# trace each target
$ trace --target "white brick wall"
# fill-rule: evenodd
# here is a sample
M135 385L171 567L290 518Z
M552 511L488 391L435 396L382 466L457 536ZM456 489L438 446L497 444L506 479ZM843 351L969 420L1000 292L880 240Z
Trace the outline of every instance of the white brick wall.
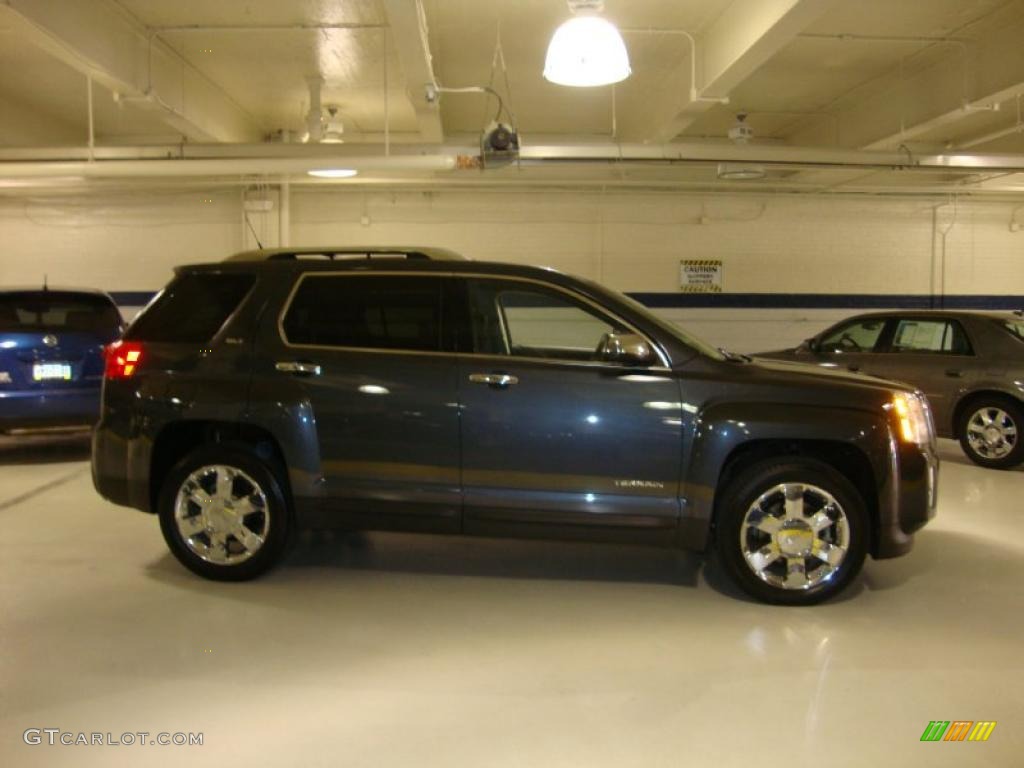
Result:
M931 280L934 200L795 196L704 196L691 194L554 191L390 192L308 188L293 191L291 244L427 244L449 247L472 257L545 265L591 277L621 291L672 292L678 288L678 263L681 258L723 259L727 292L928 294ZM37 284L48 274L51 285L87 285L112 290L156 290L168 280L174 264L217 259L254 243L242 233L241 194L236 190L138 191L81 197L0 197L0 285ZM947 294L1024 294L1024 232L1010 232L1011 202L960 202L947 241ZM675 309L660 311L711 341L743 352L793 344L849 312L841 310ZM250 214L254 225L267 245L276 244L276 214ZM940 211L940 223L948 225L954 210L948 205Z

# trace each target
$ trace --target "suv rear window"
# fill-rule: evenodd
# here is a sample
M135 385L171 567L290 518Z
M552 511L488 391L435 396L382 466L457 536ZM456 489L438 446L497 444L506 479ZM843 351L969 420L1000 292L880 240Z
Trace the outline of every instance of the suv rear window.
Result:
M282 325L289 344L417 351L437 351L441 349L441 279L436 277L422 277L313 275L303 277L286 314Z
M176 278L159 295L156 300L139 315L124 337L129 340L195 344L203 344L211 340L248 293L256 280L252 274L226 273L189 273Z
M28 332L49 331L90 333L103 338L114 338L120 331L122 320L118 309L106 296L94 294L44 290L0 293L0 331L11 332Z

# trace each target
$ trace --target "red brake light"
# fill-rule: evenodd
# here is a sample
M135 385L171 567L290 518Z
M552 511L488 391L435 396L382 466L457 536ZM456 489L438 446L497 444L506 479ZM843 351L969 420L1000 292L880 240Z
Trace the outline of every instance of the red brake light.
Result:
M105 378L110 379L128 378L132 376L142 362L142 345L138 343L121 341L117 341L105 348Z

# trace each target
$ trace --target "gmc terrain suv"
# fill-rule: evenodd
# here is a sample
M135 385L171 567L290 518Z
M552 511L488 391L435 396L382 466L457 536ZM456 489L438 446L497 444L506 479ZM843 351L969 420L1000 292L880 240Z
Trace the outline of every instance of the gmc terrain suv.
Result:
M107 353L101 421L94 432L93 477L97 490L110 501L157 514L170 551L188 568L207 579L240 580L259 575L281 558L292 531L300 527L415 531L505 537L578 538L703 550L713 544L732 577L750 594L768 602L805 605L827 599L851 583L867 554L884 559L909 552L913 534L934 515L937 462L930 411L922 395L873 378L790 363L760 363L712 349L627 298L586 280L539 268L469 261L435 248L324 248L244 253L220 263L183 267Z

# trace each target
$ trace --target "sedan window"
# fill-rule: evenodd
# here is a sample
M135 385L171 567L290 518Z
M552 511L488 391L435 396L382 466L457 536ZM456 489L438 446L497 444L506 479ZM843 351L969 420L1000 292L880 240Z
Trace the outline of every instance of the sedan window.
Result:
M1003 322L1004 327L1020 340L1024 341L1024 321L1014 321L1012 320Z
M820 346L824 351L865 352L873 351L880 337L885 326L885 319L876 317L851 322L843 325L826 334L820 341Z
M891 343L892 351L899 353L928 353L962 355L972 354L969 342L960 324L954 321L909 318L899 320Z

